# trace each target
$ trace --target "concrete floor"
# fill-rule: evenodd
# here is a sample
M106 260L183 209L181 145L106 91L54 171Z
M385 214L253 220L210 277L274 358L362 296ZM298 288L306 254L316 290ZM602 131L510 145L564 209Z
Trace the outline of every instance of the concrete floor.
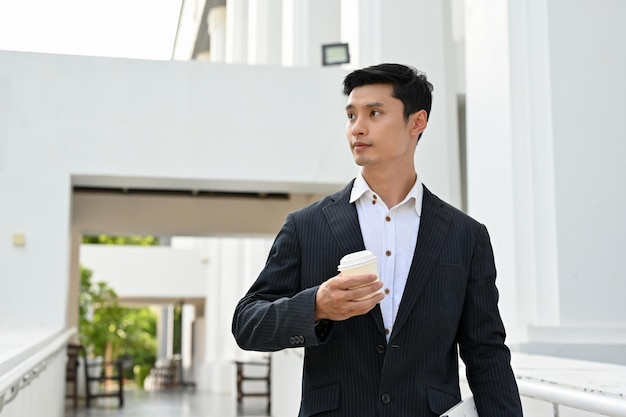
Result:
M85 407L84 402L79 402L77 409L73 410L69 401L66 404L66 410L65 417L234 417L238 416L257 417L268 417L266 400L261 398L244 398L241 408L237 407L236 400L231 395L220 395L191 390L176 390L147 392L142 390L134 390L130 389L125 392L125 404L124 408L119 408L117 400L106 398L96 399L96 405L89 409Z

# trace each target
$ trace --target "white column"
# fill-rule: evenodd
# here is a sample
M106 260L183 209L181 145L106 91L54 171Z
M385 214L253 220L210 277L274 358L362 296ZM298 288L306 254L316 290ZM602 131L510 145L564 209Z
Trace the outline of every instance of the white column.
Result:
M509 13L506 2L495 0L466 0L466 28L467 144L468 213L487 225L491 236L499 276L497 282L500 293L500 309L511 339L513 328L517 325L516 256L515 198L514 194L516 185L513 165L513 135L511 121L512 110L511 93L509 35Z
M552 114L547 5L545 0L509 2L511 82L511 131L513 180L515 216L516 267L520 322L542 326L554 326L560 323L560 306L558 270L556 216Z
M321 49L323 44L336 43L341 41L341 3L336 0L283 0L283 51L282 62L284 66L318 67L322 65Z
M247 59L248 20L248 0L227 0L226 9L226 46L225 61L229 63L246 63Z
M157 334L158 345L157 346L157 356L159 359L170 358L173 354L173 320L174 316L173 305L162 305L159 311L157 322L158 327Z
M66 319L66 326L79 328L79 307L80 285L81 277L80 254L80 247L82 235L78 229L72 224L70 238L70 259L69 274L68 295ZM74 341L78 341L78 333L74 337Z
M226 281L220 277L235 277L223 264L222 256L223 248L220 238L210 239L207 246L209 265L206 278L208 289L205 304L205 318L204 322L205 346L203 370L203 374L197 378L199 389L205 389L215 393L232 393L232 387L234 383L234 373L230 361L235 357L224 358L224 344L228 342L224 335L230 335L230 321L232 317L232 311L231 316L223 314L222 307L224 295L224 288L228 288L233 284L231 279ZM237 261L233 260L232 264L237 265ZM229 252L235 254L236 249Z
M192 379L191 370L192 364L193 342L193 323L195 319L195 309L193 305L188 304L184 304L182 308L181 331L181 352L182 360L181 367L182 365L183 382L190 382Z
M623 124L626 105L626 56L622 43L626 36L624 21L626 14L626 2L618 0L563 2L547 0L550 62L554 166L560 306L561 322L562 326L608 326L606 341L626 328L626 309L623 304L626 287L623 270L626 200L626 171L623 166L626 149Z
M207 21L210 47L210 62L224 62L226 58L226 6L215 6L210 9L207 17Z
M175 60L187 61L192 59L197 36L202 23L203 13L202 13L206 0L183 1L181 5L178 28L176 35L172 57Z
M248 30L248 64L259 64L280 65L282 53L281 46L282 36L282 0L248 0L249 4L248 19L249 19Z
M206 345L205 358L207 362L211 362L216 361L219 357L219 341L220 337L219 326L219 321L221 320L219 306L220 304L222 280L218 279L220 272L220 255L221 253L218 239L211 239L209 243L208 250L209 266L206 277L208 290L205 305Z
M351 61L348 68L358 68L380 63L381 59L381 17L380 13L381 9L380 0L341 0L341 41L349 44L350 49Z
M306 21L303 16L305 11L301 11L302 7L296 7L299 3L294 0L283 0L282 31L282 65L289 66L301 65L304 60L300 55L302 51L295 46L303 44L304 33L306 29L304 25ZM296 25L296 21L300 22L299 26ZM298 16L295 15L298 11Z

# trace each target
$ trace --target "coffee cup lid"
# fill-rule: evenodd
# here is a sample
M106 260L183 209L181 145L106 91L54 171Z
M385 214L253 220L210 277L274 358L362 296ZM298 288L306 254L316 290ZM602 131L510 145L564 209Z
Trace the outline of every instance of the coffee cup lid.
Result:
M377 257L371 251L367 250L363 250L345 255L340 261L338 268L339 271L349 269L367 264L377 260Z

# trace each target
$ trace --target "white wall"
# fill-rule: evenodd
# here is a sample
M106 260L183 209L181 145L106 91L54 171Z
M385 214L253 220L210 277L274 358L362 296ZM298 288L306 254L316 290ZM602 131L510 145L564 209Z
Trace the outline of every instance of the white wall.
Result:
M117 292L119 297L163 298L170 299L196 297L202 297L207 294L207 271L210 260L208 254L200 250L188 249L179 249L162 246L147 247L135 246L93 245L81 245L80 254L80 264L93 271L92 282L105 281Z
M323 189L335 189L354 176L355 170L343 139L343 98L335 86L343 74L338 70L319 70L266 68L186 62L161 62L61 56L2 52L0 56L0 74L3 96L4 129L0 130L0 149L5 151L0 158L0 189L4 195L0 225L0 273L4 290L0 296L0 316L19 322L61 324L65 322L69 253L70 181L84 185L110 185L137 184L175 188L179 181L210 189L261 191ZM26 247L12 247L11 235L22 232L26 237ZM310 123L314 119L325 123Z

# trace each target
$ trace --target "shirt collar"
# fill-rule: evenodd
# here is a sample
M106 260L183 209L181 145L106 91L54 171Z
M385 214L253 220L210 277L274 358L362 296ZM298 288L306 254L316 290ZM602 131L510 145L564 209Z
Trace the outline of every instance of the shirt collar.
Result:
M354 182L351 192L350 199L350 204L362 198L370 199L375 194L371 189L363 177L361 172L359 173ZM413 199L416 214L421 217L422 204L423 198L423 186L418 176L413 186L407 195L399 205L406 204L409 200Z

